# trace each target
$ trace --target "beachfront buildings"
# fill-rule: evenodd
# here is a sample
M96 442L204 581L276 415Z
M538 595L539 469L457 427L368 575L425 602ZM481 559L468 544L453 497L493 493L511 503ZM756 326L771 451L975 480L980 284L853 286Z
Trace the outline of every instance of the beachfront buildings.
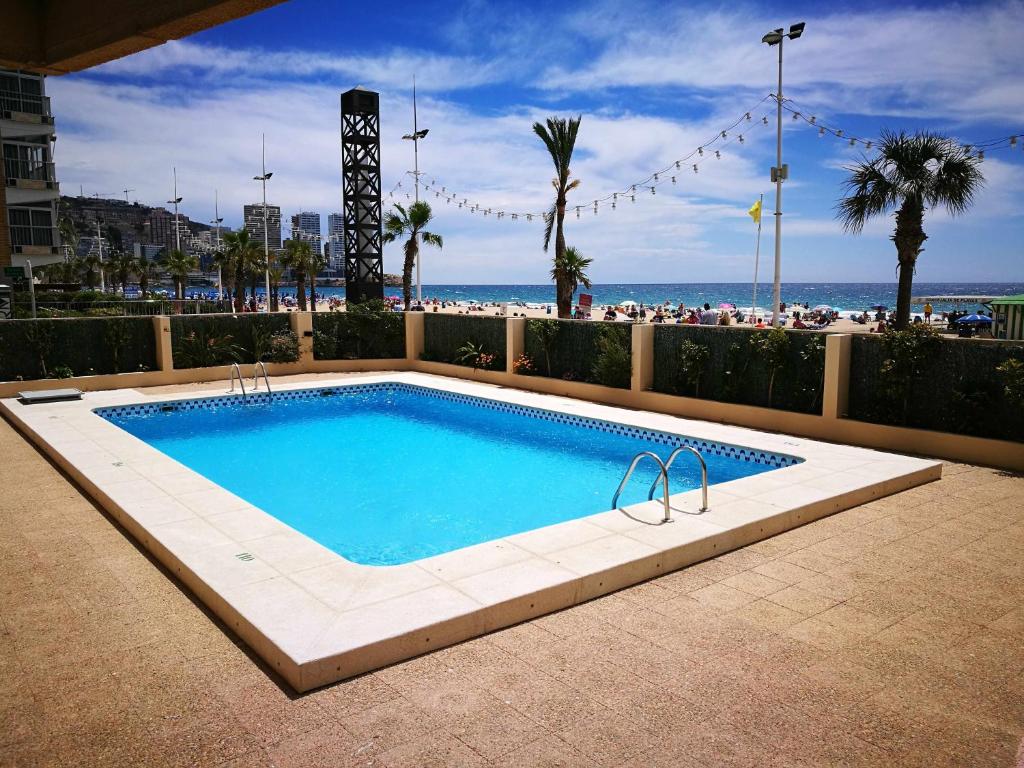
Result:
M59 189L53 161L54 122L43 76L19 70L0 70L0 139L3 161L0 171L0 267L23 266L30 260L34 267L63 260L57 226Z
M328 217L328 228L327 237L329 264L329 268L340 274L344 274L344 221L341 213L330 213Z
M244 219L244 229L249 232L251 240L258 244L264 244L264 217L263 204L259 202L245 205L243 209ZM281 210L279 206L267 204L266 218L267 240L269 249L273 251L282 249L281 217Z
M291 216L291 239L309 242L314 251L319 251L321 238L321 221L319 212L302 211Z

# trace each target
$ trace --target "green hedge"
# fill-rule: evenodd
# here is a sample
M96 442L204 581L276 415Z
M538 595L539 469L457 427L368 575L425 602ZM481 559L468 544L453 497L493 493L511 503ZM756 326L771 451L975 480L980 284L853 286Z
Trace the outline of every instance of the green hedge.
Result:
M157 365L153 322L150 318L118 317L109 318L14 320L0 322L0 380L20 380L153 370Z
M460 351L470 344L477 349L494 356L493 360L487 368L493 370L506 370L506 319L502 317L426 313L424 320L424 349L422 360L460 364L472 364L458 359L465 353Z
M929 349L903 397L900 390L894 389L893 377L884 361L892 359L881 336L855 335L852 341L849 396L849 418L865 421L1024 442L1024 403L1017 402L1006 392L1008 381L995 368L1013 357L1024 362L1024 343L970 339L936 338Z
M405 314L389 311L360 311L361 305L351 305L346 312L317 312L313 316L314 346L314 358L323 360L348 359L396 359L405 357Z
M782 365L776 370L774 382L770 382L771 369L752 341L765 338L769 331L743 328L693 325L654 325L654 391L733 403L769 407L769 383L772 389L770 407L804 413L820 413L823 386L824 334L805 331L784 331L784 347L781 351ZM695 371L685 371L680 358L684 340L705 349L707 358L699 367L699 380Z
M269 362L291 362L298 359L298 342L291 330L288 315L282 313L254 314L232 315L224 314L175 316L170 319L174 368L207 367L228 364L233 362L252 363L259 359Z
M603 384L620 388L629 388L629 372L609 364L610 353L614 350L616 360L623 354L631 360L631 324L589 321L545 319L527 321L525 335L525 353L529 359L532 370L521 372L549 377ZM553 337L549 349L544 349L544 328L550 328Z

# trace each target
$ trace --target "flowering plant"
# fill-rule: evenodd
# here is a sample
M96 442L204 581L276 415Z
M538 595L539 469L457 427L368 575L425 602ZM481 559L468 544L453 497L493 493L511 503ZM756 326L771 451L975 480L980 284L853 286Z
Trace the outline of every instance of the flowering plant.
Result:
M514 359L513 364L513 372L519 374L528 375L534 371L534 363L532 358L528 354L524 353Z

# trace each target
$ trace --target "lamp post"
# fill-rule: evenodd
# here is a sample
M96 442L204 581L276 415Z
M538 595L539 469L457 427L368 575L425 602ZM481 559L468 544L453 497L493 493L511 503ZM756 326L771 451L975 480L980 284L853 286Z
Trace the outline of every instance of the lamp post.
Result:
M100 218L98 216L96 221L97 231L97 240L100 280L100 290L105 293L105 279L103 265L103 257L102 242L101 225L104 221Z
M418 157L418 142L427 136L429 129L418 129L416 97L415 76L413 77L413 96L414 130L412 134L407 134L403 136L403 140L412 140L414 147L414 185L415 203L419 202L418 192L419 184ZM422 307L422 289L420 265L421 255L417 247L416 270L417 296L417 304Z
M180 251L180 240L179 217L178 206L183 198L177 195L176 178L176 166L173 170L174 184L173 190L174 190L172 199L167 201L168 204L173 204L174 206L175 249Z
M272 177L273 173L266 171L265 162L265 134L263 134L262 143L262 175L252 178L262 183L263 203L264 243L265 267L265 284L266 312L270 313L270 291L269 268L269 243L268 216L266 198L266 182Z
M778 327L780 318L781 290L781 251L782 183L788 176L788 167L782 163L782 117L783 103L782 82L783 42L785 38L796 39L802 35L805 25L804 21L790 26L788 33L781 27L763 35L762 42L770 46L778 45L777 131L777 165L771 169L771 181L776 184L775 229L775 257L774 270L772 327Z
M220 228L223 218L219 216L218 193L215 188L215 218L210 223L215 225L216 231L216 237L215 252L219 254L220 250ZM223 293L222 266L218 261L218 301L223 303Z

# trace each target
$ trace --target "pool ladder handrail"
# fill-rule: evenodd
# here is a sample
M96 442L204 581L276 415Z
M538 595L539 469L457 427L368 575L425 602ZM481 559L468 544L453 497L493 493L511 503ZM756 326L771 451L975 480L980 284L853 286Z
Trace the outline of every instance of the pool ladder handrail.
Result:
M230 386L229 393L234 393L235 389L234 384L236 376L237 377L241 390L243 400L247 400L247 395L240 367L238 363L233 363L231 367L230 378Z
M262 370L263 377L266 387L268 398L272 395L265 364L259 359L254 365L254 373L253 390L254 392L258 391L259 372Z
M650 451L642 451L634 456L612 499L612 509L618 509L617 504L619 497L639 462L646 457L653 459L659 466L659 478L663 479L664 491L663 501L664 511L663 523L671 522L671 515L669 503L669 491L667 470L666 466L658 455ZM659 479L655 478L655 485Z
M678 447L673 450L668 459L664 464L665 480L665 493L667 498L668 490L668 471L679 454L687 451L693 453L696 457L700 464L701 471L702 493L702 505L700 509L702 513L708 511L708 494L707 471L706 463L699 451L691 446L684 445ZM657 484L657 477L649 489L648 499L652 501Z

